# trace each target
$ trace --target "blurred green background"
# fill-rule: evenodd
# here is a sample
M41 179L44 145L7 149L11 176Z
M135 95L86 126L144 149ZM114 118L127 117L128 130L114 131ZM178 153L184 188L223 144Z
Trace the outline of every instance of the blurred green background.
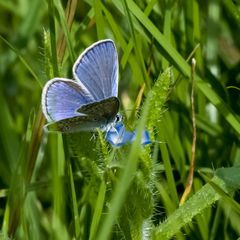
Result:
M3 240L7 234L15 239L94 239L95 232L101 231L101 221L93 213L99 207L100 215L105 213L99 206L101 200L95 198L104 185L94 184L94 193L89 193L92 186L89 182L83 184L85 178L84 171L94 175L94 181L104 183L108 170L113 168L100 168L105 164L82 166L80 162L86 157L98 162L105 158L131 159L131 151L136 153L139 159L149 159L148 180L136 174L137 184L143 180L145 187L151 189L148 193L152 208L144 217L149 223L142 228L148 229L150 238L160 239L155 228L177 209L186 184L191 157L192 135L191 89L192 83L189 57L196 57L195 88L195 105L197 136L195 156L195 172L191 196L204 186L207 180L197 170L211 179L215 169L232 167L234 171L223 174L228 181L226 191L229 196L215 189L224 201L216 202L212 198L206 199L210 204L202 209L197 205L200 215L192 220L192 215L182 230L174 232L169 238L175 235L177 239L236 239L240 236L239 193L231 190L238 190L240 186L235 184L239 177L240 151L239 141L240 125L240 6L238 1L225 0L201 1L155 1L128 1L120 0L108 1L88 0L84 1L32 0L0 0L0 173L0 222L2 226ZM78 55L87 47L96 41L105 38L114 39L119 55L119 98L121 102L121 111L129 128L136 126L142 117L141 107L163 72L172 65L168 86L162 91L163 96L157 108L150 104L148 116L157 114L159 120L146 120L146 126L151 134L152 143L143 154L129 145L115 151L105 146L103 142L97 143L97 147L89 145L95 149L92 154L84 153L84 137L73 139L71 145L77 148L78 164L72 161L73 152L67 153L69 141L61 140L61 136L50 136L46 145L46 136L42 139L42 127L44 122L40 109L42 88L48 79L58 76L72 79L72 66ZM143 239L144 234L133 234L130 226L129 235L124 233L115 235L115 239ZM104 208L115 197L105 194ZM146 206L140 201L136 213L141 212ZM139 167L141 160L138 161L137 173L144 175L143 167ZM92 230L92 218L98 222L96 230ZM92 195L96 202L84 205ZM85 186L88 190L78 192L78 185ZM79 214L76 221L72 218L77 211ZM67 186L62 183L67 175ZM65 163L68 155L72 162ZM117 206L121 209L122 204L120 200ZM138 116L133 114L139 110ZM118 169L118 164L113 166ZM178 225L177 220L173 225ZM156 95L154 100L158 102Z

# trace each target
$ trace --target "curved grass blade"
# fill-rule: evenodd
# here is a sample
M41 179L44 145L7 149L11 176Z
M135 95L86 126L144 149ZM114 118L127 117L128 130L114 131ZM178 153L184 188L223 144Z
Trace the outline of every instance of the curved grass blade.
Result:
M186 76L190 77L191 73L190 67L180 54L175 50L166 38L157 28L151 21L132 0L128 0L128 6L133 14L143 25L152 35L165 51L165 53L179 70ZM204 81L200 76L196 76L196 80L197 86L204 95L208 98L211 103L217 107L223 116L234 129L240 134L240 123L230 108L214 90L210 87L209 83Z

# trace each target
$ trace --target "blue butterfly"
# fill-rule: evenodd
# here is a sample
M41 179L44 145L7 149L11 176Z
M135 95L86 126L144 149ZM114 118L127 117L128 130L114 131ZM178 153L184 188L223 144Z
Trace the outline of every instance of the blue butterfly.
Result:
M117 125L122 119L121 115L118 113L119 109L118 88L118 56L114 42L109 39L96 42L86 49L79 57L73 67L73 75L75 80L60 78L55 78L47 82L42 93L42 110L48 122L48 127L53 127L53 129L64 133L69 133L83 131L96 131L97 127L106 132L106 140L115 146L120 146L128 141L131 142L134 140L134 132L130 132L126 131L123 124ZM116 141L115 135L119 136ZM114 137L115 141L111 141Z

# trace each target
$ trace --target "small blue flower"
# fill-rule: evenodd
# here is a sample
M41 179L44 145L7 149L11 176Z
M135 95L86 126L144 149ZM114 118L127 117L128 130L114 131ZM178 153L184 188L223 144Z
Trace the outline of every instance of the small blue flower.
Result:
M132 143L135 140L136 136L136 131L127 131L123 123L119 122L118 122L108 131L107 132L105 137L108 142L113 146L119 147L127 143L128 142ZM141 144L144 145L151 143L148 131L146 130L145 129L142 135Z

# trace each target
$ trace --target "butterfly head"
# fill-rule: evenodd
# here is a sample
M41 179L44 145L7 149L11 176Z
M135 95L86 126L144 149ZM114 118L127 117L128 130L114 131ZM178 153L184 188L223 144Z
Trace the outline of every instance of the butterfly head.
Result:
M119 113L117 113L114 120L114 124L116 124L123 121L123 116Z

